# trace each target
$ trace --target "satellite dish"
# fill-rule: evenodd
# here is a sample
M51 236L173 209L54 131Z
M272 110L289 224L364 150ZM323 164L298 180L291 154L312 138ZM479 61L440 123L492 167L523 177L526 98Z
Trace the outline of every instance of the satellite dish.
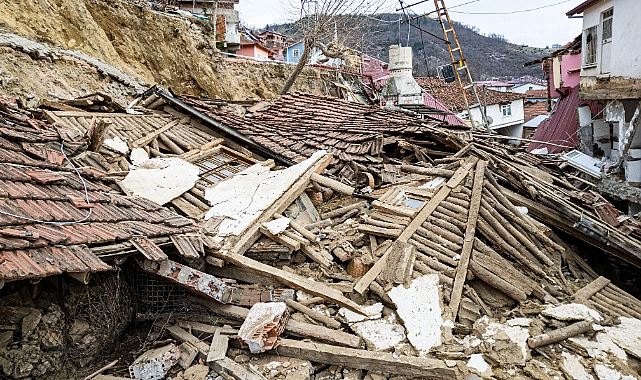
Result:
M492 124L493 122L493 120L491 116L486 116L486 121L488 126Z

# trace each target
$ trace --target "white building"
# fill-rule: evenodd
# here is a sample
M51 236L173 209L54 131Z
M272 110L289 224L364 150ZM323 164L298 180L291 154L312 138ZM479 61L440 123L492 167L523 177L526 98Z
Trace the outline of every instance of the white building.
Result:
M582 61L580 77L580 98L598 100L605 105L604 119L592 120L588 117L583 116L579 107L579 120L582 127L586 127L592 135L581 135L585 145L595 142L607 153L612 164L611 170L624 170L627 184L633 186L641 186L641 122L641 43L641 26L641 0L588 0L565 14L570 17L582 14ZM626 198L630 203L630 213L641 211L641 195L634 199ZM620 195L625 191L617 191Z
M539 84L533 83L521 83L519 84L515 84L513 88L512 87L512 92L517 93L524 94L528 91L533 90L546 90L547 86Z

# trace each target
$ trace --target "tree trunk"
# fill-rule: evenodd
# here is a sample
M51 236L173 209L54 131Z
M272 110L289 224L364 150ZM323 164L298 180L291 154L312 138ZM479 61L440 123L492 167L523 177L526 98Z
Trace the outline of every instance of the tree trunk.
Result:
M306 38L305 40L303 53L293 72L290 75L282 89L279 95L283 95L289 92L295 81L300 74L303 70L305 66L308 62L311 56L311 53L313 46L312 40Z

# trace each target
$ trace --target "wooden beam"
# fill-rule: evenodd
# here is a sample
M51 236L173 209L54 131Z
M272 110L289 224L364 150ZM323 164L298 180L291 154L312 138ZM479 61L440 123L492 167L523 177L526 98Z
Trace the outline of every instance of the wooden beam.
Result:
M321 283L311 280L299 275L281 270L235 253L218 251L211 254L237 266L243 267L253 272L258 273L273 278L282 283L295 289L301 290L309 294L321 297L331 302L363 315L369 315L367 311L361 306L344 296L341 292Z
M170 122L161 128L138 139L132 143L132 147L136 148L145 146L151 142L164 132L167 131L180 123L180 120L175 120Z
M229 341L228 336L221 334L221 328L217 328L214 333L207 357L206 361L207 363L215 361L225 359Z
M450 368L441 360L415 357L340 347L310 342L282 339L281 344L271 352L278 355L309 360L315 362L385 373L433 379L462 379L461 375L454 368Z
M586 300L590 298L610 284L610 280L602 276L601 276L596 279L587 285L576 292L573 297L576 301Z
M406 243L439 205L442 201L448 197L453 188L459 185L465 178L478 159L474 157L470 157L466 161L454 174L451 178L429 201L424 204L417 215L408 225L399 236L396 240ZM362 295L385 267L387 264L387 259L390 254L391 247L385 253L363 277L358 282L353 289L357 292Z
M481 202L485 168L487 163L484 161L478 161L476 167L473 185L467 224L463 244L461 256L457 266L449 306L453 314L453 318L456 319L465 282L467 276L468 266L473 248L476 230L476 226L478 219Z

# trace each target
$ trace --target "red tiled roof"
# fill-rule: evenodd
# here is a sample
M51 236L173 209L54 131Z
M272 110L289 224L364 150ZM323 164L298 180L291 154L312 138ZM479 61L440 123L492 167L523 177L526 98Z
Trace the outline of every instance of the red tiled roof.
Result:
M566 148L548 145L544 143L530 143L527 149L528 152L540 148L547 147L549 153L558 153L569 150L576 145L577 141L578 122L577 107L584 105L589 105L593 116L602 111L603 107L597 101L587 100L580 100L578 95L579 91L578 86L571 88L561 88L564 94L561 98L555 105L549 117L541 122L532 138L536 140L567 146Z
M59 164L65 159L61 151L62 140L51 125L30 118L18 108L13 100L0 95L0 280L16 280L43 277L68 272L92 272L110 270L109 266L92 253L90 246L128 240L137 235L152 236L167 236L196 230L193 226L174 228L169 221L181 217L173 212L143 198L118 195L100 179L100 171L82 171L83 181L73 169ZM64 140L65 154L71 158L84 149L80 144ZM85 195L90 203L86 204Z
M183 101L212 118L233 128L275 153L299 163L319 150L326 150L342 161L368 161L367 156L376 157L382 153L384 137L428 133L433 132L442 122L423 120L400 111L394 111L328 96L322 96L303 93L291 93L279 97L267 109L253 114L249 117L242 117L215 109L204 101L183 97Z
M457 113L465 110L465 104L459 86L454 82L446 84L442 78L432 77L418 77L416 79L419 85L446 107L452 111ZM486 96L487 105L506 103L526 97L522 94L507 92L503 92L487 89ZM471 90L468 89L466 97L470 105L475 103L474 96ZM480 91L477 89L482 105L483 101L482 88Z
M547 102L535 102L529 106L524 108L524 122L528 123L527 122L540 115L545 115L548 113L547 108Z
M547 89L542 89L544 90L527 90L525 94L526 99L529 98L546 98L546 100L548 96ZM558 93L551 93L552 98L558 97Z

